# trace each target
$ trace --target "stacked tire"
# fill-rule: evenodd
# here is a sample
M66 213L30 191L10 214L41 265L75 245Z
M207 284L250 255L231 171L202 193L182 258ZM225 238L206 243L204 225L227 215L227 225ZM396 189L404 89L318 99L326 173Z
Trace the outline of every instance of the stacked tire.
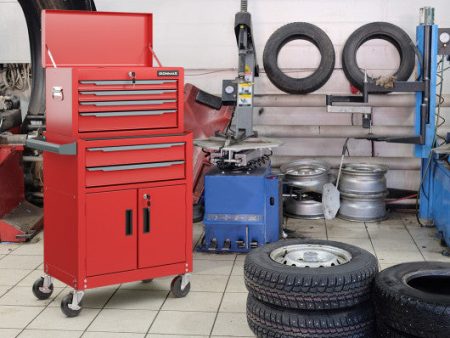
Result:
M374 299L377 318L378 337L390 337L399 338L406 337L441 338L450 337L450 263L436 262L414 262L401 264L385 269L376 277L374 289Z
M319 240L292 239L276 242L256 249L247 255L244 267L245 283L249 293L247 301L247 318L249 326L258 337L353 337L375 337L375 318L371 300L373 280L378 271L377 259L370 253L357 247L339 242Z

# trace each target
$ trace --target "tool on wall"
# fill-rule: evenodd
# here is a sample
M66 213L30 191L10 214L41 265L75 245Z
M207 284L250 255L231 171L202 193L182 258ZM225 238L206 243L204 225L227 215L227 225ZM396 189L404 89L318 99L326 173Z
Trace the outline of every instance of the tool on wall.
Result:
M258 137L253 128L253 113L254 79L259 75L252 28L251 15L248 11L248 0L241 0L241 11L235 15L235 32L239 54L238 75L234 80L223 80L222 104L235 106L232 122L224 133L217 133L215 137L195 141L196 145L202 148L209 154L209 158L214 167L205 177L205 234L200 249L207 251L229 251L246 252L252 248L277 240L280 234L281 212L280 183L277 177L272 174L270 162L271 149L280 145L280 141Z

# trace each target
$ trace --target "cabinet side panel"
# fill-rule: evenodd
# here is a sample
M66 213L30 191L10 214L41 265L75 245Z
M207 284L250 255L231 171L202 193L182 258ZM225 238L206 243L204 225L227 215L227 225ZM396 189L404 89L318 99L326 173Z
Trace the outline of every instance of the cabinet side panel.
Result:
M76 156L60 156L55 154L44 152L44 179L45 183L44 198L44 236L45 240L44 253L45 270L50 269L50 275L52 268L66 276L70 276L70 280L63 280L66 284L74 285L78 270L78 222L79 218L78 205L77 182L77 161Z
M74 121L73 120L72 84L72 68L48 68L46 71L46 131L51 134L58 134L66 136L72 136L73 126Z

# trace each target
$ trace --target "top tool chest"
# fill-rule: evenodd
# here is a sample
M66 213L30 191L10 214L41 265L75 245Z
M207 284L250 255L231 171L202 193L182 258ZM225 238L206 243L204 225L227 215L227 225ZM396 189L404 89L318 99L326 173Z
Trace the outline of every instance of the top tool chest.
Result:
M36 297L43 299L50 297L53 289L52 276L73 287L73 291L62 300L61 309L69 317L78 315L85 289L170 275L179 275L172 280L171 291L176 297L183 297L190 291L189 274L192 269L192 133L183 130L183 68L152 67L152 14L107 13L68 11L42 11L42 35L43 65L46 69L46 126L45 139L28 139L27 146L44 151L44 225L45 229L44 266L45 275L36 281L33 290Z

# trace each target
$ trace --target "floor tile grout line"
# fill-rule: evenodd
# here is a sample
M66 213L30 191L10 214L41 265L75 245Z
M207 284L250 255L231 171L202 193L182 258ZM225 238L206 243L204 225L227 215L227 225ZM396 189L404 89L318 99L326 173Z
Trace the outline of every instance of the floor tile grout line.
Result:
M210 331L209 337L213 337L212 336L217 320L220 310L221 307L225 296L227 287L232 275L233 269L237 259L237 256L235 256L235 259L233 263L233 266L228 277L227 282L220 301L216 314L214 319L213 324Z
M371 244L372 248L374 254L377 259L378 265L380 265L380 264L376 250L371 237L366 222L364 222L364 226L366 230L368 237L369 240Z
M65 289L64 287L59 293L55 295L52 301L50 302L45 306L43 308L40 312L27 323L15 337L17 338L18 337L28 328L30 324L40 316L49 306Z
M424 261L428 261L427 260L419 246L414 237L406 226L404 225L406 230L411 238L413 240L414 244L422 257Z
M166 297L162 303L157 311L157 312L150 324L150 325L147 330L144 336L144 337L148 337L146 336L149 335L151 329L157 318L161 312L162 310L163 305L165 304L169 296L171 291L169 291L166 295Z
M92 324L98 317L103 310L104 310L106 306L118 291L121 285L120 283L117 287L99 310L98 312L93 318L84 330L80 337L81 338L87 331Z

